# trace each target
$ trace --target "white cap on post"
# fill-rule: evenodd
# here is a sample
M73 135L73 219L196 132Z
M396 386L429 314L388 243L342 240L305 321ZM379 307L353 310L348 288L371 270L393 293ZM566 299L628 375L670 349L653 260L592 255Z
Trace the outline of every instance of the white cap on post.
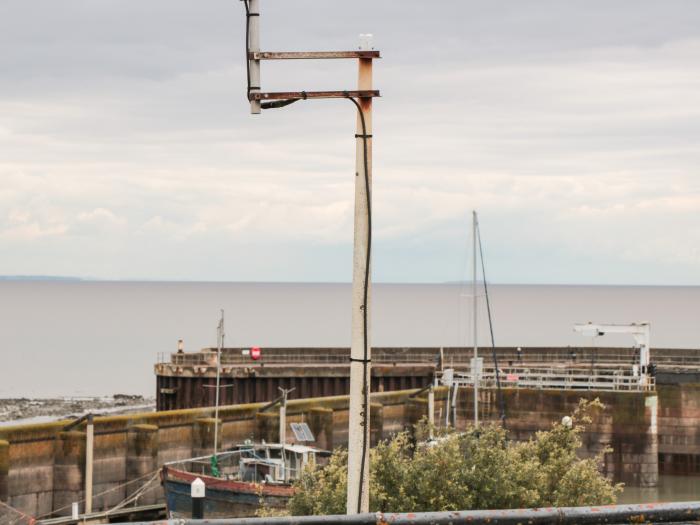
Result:
M368 51L373 49L373 34L359 34L359 50Z
M191 498L205 498L205 484L200 478L196 478L191 485Z

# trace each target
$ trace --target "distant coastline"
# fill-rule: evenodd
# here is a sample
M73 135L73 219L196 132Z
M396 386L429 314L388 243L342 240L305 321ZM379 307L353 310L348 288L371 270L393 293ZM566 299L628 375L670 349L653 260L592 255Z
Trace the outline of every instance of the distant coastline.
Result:
M61 276L39 275L0 275L0 281L83 281L83 279L78 277Z

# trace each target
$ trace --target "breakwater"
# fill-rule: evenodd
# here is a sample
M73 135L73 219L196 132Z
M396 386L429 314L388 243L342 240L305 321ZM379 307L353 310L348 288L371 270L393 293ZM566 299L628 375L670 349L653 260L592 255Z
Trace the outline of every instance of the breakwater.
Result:
M125 500L144 482L153 479L152 485L139 496L138 504L148 504L162 500L162 491L157 479L157 470L163 463L208 454L212 451L215 424L213 408L198 408L95 418L93 510L105 510ZM69 431L63 430L68 421L53 423L0 428L0 499L30 516L69 515L71 503L84 499L85 465L85 432L79 428ZM658 468L657 439L654 407L657 397L651 393L627 392L607 392L602 399L610 408L597 419L585 437L583 456L595 455L603 446L612 445L616 451L605 456L604 470L616 479L632 484L651 485ZM525 439L535 431L549 428L552 422L571 412L581 396L593 397L594 393L516 389L505 389L509 410L508 424L514 438ZM330 450L347 442L348 396L290 400L287 410L289 422L305 420L317 438L316 445ZM373 393L371 407L372 442L377 441L394 433L409 428L427 413L427 400L422 397L412 397L413 390ZM222 447L231 446L249 439L274 441L279 439L277 413L260 412L263 403L221 407L219 430ZM480 393L483 420L497 420L494 390L482 389ZM463 428L471 416L469 412L471 389L463 389L458 406L458 427ZM441 387L436 390L435 422L439 425L445 414L447 391Z

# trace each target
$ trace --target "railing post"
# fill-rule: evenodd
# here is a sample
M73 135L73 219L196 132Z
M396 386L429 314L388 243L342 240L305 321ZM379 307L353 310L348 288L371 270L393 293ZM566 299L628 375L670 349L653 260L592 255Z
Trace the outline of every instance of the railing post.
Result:
M87 418L86 435L86 450L85 454L86 458L85 471L85 514L89 514L92 512L93 498L93 467L94 445L94 425L93 414L88 414Z

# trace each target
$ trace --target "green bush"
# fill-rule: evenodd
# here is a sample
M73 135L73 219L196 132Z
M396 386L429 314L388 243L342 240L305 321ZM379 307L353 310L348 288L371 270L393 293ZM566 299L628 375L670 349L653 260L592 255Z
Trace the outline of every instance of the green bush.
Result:
M582 460L575 453L582 445L581 434L590 421L589 412L602 407L599 401L582 401L572 417L574 426L569 428L560 423L553 424L551 430L539 432L527 442L509 442L506 431L494 425L461 433L444 434L433 442L419 441L416 445L409 433L401 433L372 449L370 459L370 511L405 512L596 505L614 503L622 486L613 484L600 473L598 467L605 449L598 458ZM291 498L288 508L291 515L344 514L346 510L347 452L338 448L324 468L306 470L296 483L297 493ZM416 430L416 436L425 435L427 427L424 422Z

